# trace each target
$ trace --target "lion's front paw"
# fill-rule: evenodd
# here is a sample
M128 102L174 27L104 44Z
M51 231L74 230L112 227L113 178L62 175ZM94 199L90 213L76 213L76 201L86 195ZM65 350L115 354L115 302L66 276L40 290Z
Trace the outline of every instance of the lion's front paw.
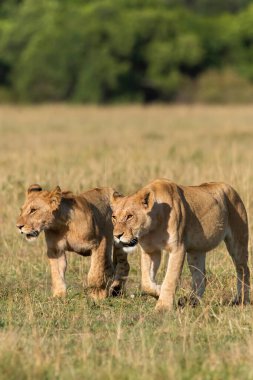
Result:
M95 301L97 301L105 299L107 297L107 293L106 289L99 289L93 288L90 292L90 297Z
M66 296L66 289L54 289L53 292L53 297L56 298L62 298Z
M152 286L146 285L142 285L142 290L144 294L149 295L157 299L159 298L161 289L161 285L157 285L155 284Z
M157 304L156 302L155 310L158 312L169 312L173 310L173 301L171 302L167 302L162 300L158 300Z

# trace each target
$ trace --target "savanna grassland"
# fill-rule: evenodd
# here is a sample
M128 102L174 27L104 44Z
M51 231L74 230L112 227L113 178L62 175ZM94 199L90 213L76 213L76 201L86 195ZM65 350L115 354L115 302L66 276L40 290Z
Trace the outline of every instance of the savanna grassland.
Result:
M241 195L248 211L251 237L253 206L253 108L239 106L216 107L198 106L108 107L54 106L47 105L32 107L0 106L0 280L0 379L64 379L146 379L206 379L253 379L253 304L246 307L232 307L229 303L235 294L235 272L230 258L222 245L208 255L207 268L208 287L202 304L196 308L177 309L169 315L159 315L154 312L155 300L140 293L140 259L138 251L129 256L131 269L125 297L106 300L96 305L88 299L83 291L90 260L69 252L67 273L68 295L66 299L52 299L50 291L50 276L43 235L33 244L28 243L16 232L15 221L29 184L38 183L47 189L57 185L78 192L97 186L112 186L127 194L157 177L166 177L183 184L197 184L207 181L225 181L233 185ZM177 297L190 293L190 274L185 266ZM158 277L160 282L164 272L166 255ZM250 267L252 272L252 242L250 238Z

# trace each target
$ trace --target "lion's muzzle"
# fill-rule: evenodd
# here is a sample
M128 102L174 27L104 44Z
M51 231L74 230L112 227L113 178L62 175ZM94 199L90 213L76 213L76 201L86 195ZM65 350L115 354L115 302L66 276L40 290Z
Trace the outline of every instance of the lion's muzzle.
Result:
M39 235L39 231L35 230L28 233L22 232L20 233L25 234L25 236L28 241L32 241L36 240Z
M30 230L28 231L26 230L24 225L18 224L17 223L17 228L18 228L21 234L25 235L26 239L30 241L33 240L34 240L38 237L40 232L37 230Z
M121 241L121 242L124 248L125 247L133 247L137 245L138 243L138 238L136 237L134 238L129 242L125 242Z
M119 247L123 247L123 250L126 252L131 252L133 249L138 243L138 238L136 237L132 239L129 241L125 241L120 238L119 238L116 236L114 236L115 245Z

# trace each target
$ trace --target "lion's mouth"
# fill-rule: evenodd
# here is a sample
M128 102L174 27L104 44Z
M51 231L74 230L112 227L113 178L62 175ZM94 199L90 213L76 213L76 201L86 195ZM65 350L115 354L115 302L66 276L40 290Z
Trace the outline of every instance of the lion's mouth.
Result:
M130 242L126 243L127 242L122 242L121 240L121 244L124 246L122 247L133 247L137 245L138 243L138 238L133 238Z
M30 240L35 240L39 235L39 231L36 230L25 234L27 240L32 241Z

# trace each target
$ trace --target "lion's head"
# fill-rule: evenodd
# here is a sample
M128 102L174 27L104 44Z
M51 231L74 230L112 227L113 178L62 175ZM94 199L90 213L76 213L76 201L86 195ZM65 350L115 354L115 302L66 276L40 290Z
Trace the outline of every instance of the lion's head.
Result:
M154 204L154 194L152 190L148 189L142 189L133 195L124 197L115 192L113 196L112 205L113 212L112 216L112 220L114 227L114 235L115 245L122 246L125 252L131 252L138 243L138 239L143 236L149 231L152 221L152 215L151 211Z
M41 231L48 229L53 224L55 217L55 213L59 207L61 200L61 190L58 185L53 191L43 191L39 185L35 184L30 186L27 191L26 198L25 202L21 209L21 213L17 220L17 228L19 229L20 233L24 234L29 241L35 240L39 235Z

